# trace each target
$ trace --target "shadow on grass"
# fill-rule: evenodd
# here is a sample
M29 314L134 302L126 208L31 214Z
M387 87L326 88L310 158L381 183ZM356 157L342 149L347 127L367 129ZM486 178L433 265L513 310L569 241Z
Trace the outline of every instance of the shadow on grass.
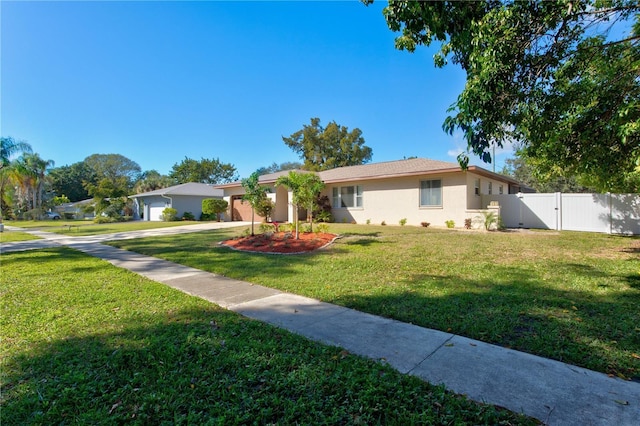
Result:
M637 274L633 274L625 276L624 279L628 282L631 287L635 289L640 290L640 272Z
M340 236L345 238L352 237L364 238L369 237L375 238L380 237L381 233L379 232L346 232L344 233L340 233Z
M619 277L619 281L628 280L632 289L599 296L594 291L560 290L547 286L541 278L527 269L509 267L506 275L495 274L504 277L490 280L467 280L457 276L413 275L401 281L400 287L410 290L381 289L373 295L349 294L336 301L341 305L425 327L449 332L611 374L640 382L640 367L634 355L640 351L640 333L636 332L640 320L640 312L636 309L640 304L640 278ZM591 276L603 277L608 275L595 267L578 268ZM424 297L423 288L432 293L446 288L449 294L442 297Z
M478 406L461 397L448 394L442 387L431 386L412 377L404 376L383 365L352 356L337 348L323 346L269 326L242 318L235 314L210 307L147 316L122 322L122 331L68 338L42 343L29 352L6 360L3 369L3 425L79 423L84 424L241 424L260 423L352 424L355 418L365 423L400 424L408 420L417 424L436 419L442 422L501 424L533 424L537 423L489 406Z
M356 238L358 239L353 239L345 240L342 244L349 245L366 246L370 246L376 244L382 244L383 242L377 239L369 238Z
M478 279L466 278L473 275L468 271L460 274L450 272L444 275L421 273L402 276L402 269L398 269L398 277L389 271L375 272L380 263L369 260L366 266L358 267L359 255L351 252L368 245L371 237L365 237L362 244L348 244L344 241L328 250L301 256L276 256L220 251L194 244L176 255L175 246L166 247L174 261L235 278L260 284L268 283L275 288L335 303L362 311L517 349L591 369L635 379L640 375L640 367L632 354L640 352L640 334L636 331L640 320L640 286L638 278L632 274L612 275L610 271L585 263L557 261L535 267L492 264L490 277L478 266ZM320 277L310 280L307 271L316 264L347 268L350 274L375 276L376 280L355 285L331 282L332 290L325 290L327 283ZM559 276L572 281L559 283L547 281L548 271L561 271ZM423 270L428 271L432 268L426 263ZM475 265L461 265L471 268ZM354 233L354 237L364 236Z

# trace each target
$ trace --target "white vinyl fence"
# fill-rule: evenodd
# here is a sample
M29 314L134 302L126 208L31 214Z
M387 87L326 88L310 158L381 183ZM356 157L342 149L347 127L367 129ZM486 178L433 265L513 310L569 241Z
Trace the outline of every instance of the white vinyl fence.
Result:
M640 194L616 194L546 193L540 194L518 193L520 194L483 195L483 205L488 205L493 201L498 201L500 208L500 214L506 227L511 228L530 228L597 232L613 234L619 234L640 235Z

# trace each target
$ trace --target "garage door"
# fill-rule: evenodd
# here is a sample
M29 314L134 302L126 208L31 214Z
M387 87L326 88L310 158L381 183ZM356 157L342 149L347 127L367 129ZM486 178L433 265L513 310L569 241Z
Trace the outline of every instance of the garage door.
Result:
M242 196L233 196L231 200L231 204L232 218L233 221L251 221L252 209L250 205L246 200L242 200ZM254 219L257 222L261 222L264 218L255 214Z
M152 221L160 221L162 213L166 206L165 202L157 202L155 203L151 203L149 206L149 220Z

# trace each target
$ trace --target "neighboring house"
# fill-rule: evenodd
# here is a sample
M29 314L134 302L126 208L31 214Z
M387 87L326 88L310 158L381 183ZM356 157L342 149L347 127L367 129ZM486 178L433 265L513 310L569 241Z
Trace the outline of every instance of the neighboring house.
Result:
M423 221L435 226L445 226L445 221L454 220L457 226L463 226L465 218L472 218L488 207L482 204L482 195L516 193L520 191L518 181L476 166L471 166L463 172L458 164L422 158L412 159L343 167L316 173L326 185L323 193L331 199L333 216L336 222L350 222L379 224L383 221L390 225L398 224L401 219L406 219L409 225L420 225ZM260 184L271 187L270 197L276 205L271 219L279 222L293 220L293 210L289 203L291 195L285 187L273 187L278 177L290 171L285 171L261 176L259 180ZM224 191L224 199L229 202L234 216L226 220L250 220L250 208L244 207L240 201L244 190L239 182L215 186Z
M177 216L182 217L186 211L192 213L197 220L202 213L202 200L209 198L215 198L222 199L224 192L208 184L198 183L186 183L145 193L133 195L129 197L134 201L134 219L142 219L146 221L160 221L162 213L165 208L173 208L177 210Z
M89 206L93 206L95 204L95 200L93 198L80 201L68 203L64 203L58 206L56 206L54 210L60 214L64 219L70 215L77 219L92 219L95 217L95 213L92 210L88 213L85 212L85 208Z

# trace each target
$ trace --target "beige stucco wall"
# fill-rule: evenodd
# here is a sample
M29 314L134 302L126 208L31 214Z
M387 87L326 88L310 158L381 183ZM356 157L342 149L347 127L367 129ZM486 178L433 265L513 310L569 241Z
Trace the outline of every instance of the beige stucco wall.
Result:
M489 181L493 182L493 192L497 194L499 185L503 185L504 193L508 191L507 184L467 172L460 173L434 174L419 176L379 180L373 180L327 185L324 194L332 198L332 188L353 185L360 185L363 189L363 208L334 208L332 212L336 222L354 222L364 224L369 220L371 224L380 224L383 220L388 225L399 225L400 219L407 218L407 225L420 226L421 222L428 222L431 226L444 227L447 220L453 220L456 227L463 227L465 218L473 218L480 214L480 210L487 207L481 205L482 197L475 195L475 180L480 179L480 193L485 195L488 191ZM420 207L420 181L440 179L442 183L442 206L436 207Z
M272 220L279 222L283 222L288 221L289 210L288 207L288 189L282 186L279 186L274 189L272 188L275 192L268 195L273 195L272 199L275 203L275 208L272 216Z
M372 180L342 184L328 185L325 192L331 199L333 187L352 185L361 185L363 190L363 208L334 208L332 212L336 222L354 222L364 224L368 219L373 224L379 224L383 221L388 225L398 225L401 219L406 218L408 225L420 226L421 222L428 222L434 226L445 226L445 220L462 218L466 209L466 184L465 176L461 173L441 175L434 174L422 176L407 177L394 179ZM442 179L442 206L436 207L420 207L420 180Z
M466 173L468 203L466 207L470 210L475 210L486 209L487 205L482 205L482 195L489 195L489 183L492 183L492 194L495 195L499 194L499 187L503 186L503 194L508 194L509 186L507 183L502 182L472 173ZM478 178L480 181L480 195L475 195L475 183Z

